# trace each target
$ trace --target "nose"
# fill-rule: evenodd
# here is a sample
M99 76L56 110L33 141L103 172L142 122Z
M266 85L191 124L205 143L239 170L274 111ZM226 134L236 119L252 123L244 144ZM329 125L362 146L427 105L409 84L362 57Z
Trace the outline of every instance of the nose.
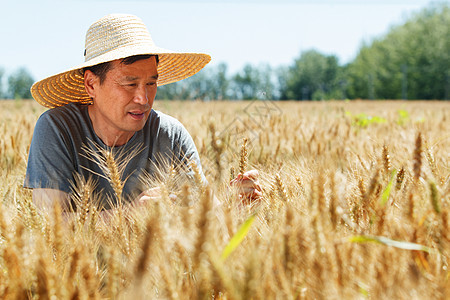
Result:
M149 93L146 86L144 85L143 85L136 90L135 98L134 100L136 103L144 105L148 103L149 98Z

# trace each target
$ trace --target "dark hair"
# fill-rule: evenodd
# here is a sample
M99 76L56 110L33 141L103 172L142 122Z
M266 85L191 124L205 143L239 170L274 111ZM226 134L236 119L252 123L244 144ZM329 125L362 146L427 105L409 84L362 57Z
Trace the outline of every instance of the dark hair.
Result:
M83 73L87 70L89 70L95 75L100 78L100 84L102 84L106 78L106 74L111 68L112 67L111 62L107 62L84 68ZM155 55L145 54L143 55L137 55L128 57L121 59L120 63L122 63L126 65L130 65L140 60L148 59L149 58L153 56L156 58L156 63L158 64L159 63L159 59L158 55Z

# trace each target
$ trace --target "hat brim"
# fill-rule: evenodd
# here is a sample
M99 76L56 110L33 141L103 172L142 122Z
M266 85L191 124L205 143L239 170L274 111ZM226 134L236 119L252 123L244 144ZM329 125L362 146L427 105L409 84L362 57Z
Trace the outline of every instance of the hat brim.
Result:
M92 66L103 63L136 55L143 55L145 54L158 55L159 59L158 69L158 78L157 85L160 86L182 80L195 74L201 70L211 59L210 55L199 53L180 53L157 47L148 48L136 46L131 51L130 47L119 48L96 57L81 65L44 79L37 82L31 87L31 93L34 99L42 105L51 108L61 106L70 103L75 103L90 104L91 100L85 89L83 68Z

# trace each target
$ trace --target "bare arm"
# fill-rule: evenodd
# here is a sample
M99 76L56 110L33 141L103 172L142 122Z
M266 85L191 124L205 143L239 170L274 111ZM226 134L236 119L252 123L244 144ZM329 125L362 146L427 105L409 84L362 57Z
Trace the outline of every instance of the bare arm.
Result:
M63 212L68 212L70 207L70 197L68 193L58 190L54 189L40 188L33 189L32 198L33 202L39 210L48 210L53 209L53 207L57 201L60 205Z
M40 188L35 188L32 192L32 198L33 202L40 211L51 211L56 203L59 203L63 212L71 212L70 207L70 195L67 193L56 189ZM131 206L136 206L145 205L146 201L158 199L160 196L160 188L154 188L148 190L140 195L136 200L131 203Z
M33 189L32 198L34 204L35 204L39 211L43 212L45 211L49 212L53 210L55 203L59 203L62 211L66 218L71 216L71 214L73 211L70 204L70 195L67 193L56 189L37 188ZM112 210L103 210L98 214L104 221L109 219L112 214Z

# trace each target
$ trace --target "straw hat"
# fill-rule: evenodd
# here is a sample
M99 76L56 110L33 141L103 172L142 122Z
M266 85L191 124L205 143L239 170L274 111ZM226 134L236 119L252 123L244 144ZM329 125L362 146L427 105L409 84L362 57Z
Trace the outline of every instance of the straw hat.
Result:
M159 77L157 82L158 86L175 82L191 76L200 71L211 59L209 55L198 53L181 53L157 47L154 43L144 23L137 16L120 14L112 14L104 17L91 25L86 34L85 51L85 62L76 67L37 82L31 87L31 92L34 99L41 104L51 108L74 102L87 104L92 102L85 90L83 68L135 55L154 54L159 56L159 63L157 68Z

